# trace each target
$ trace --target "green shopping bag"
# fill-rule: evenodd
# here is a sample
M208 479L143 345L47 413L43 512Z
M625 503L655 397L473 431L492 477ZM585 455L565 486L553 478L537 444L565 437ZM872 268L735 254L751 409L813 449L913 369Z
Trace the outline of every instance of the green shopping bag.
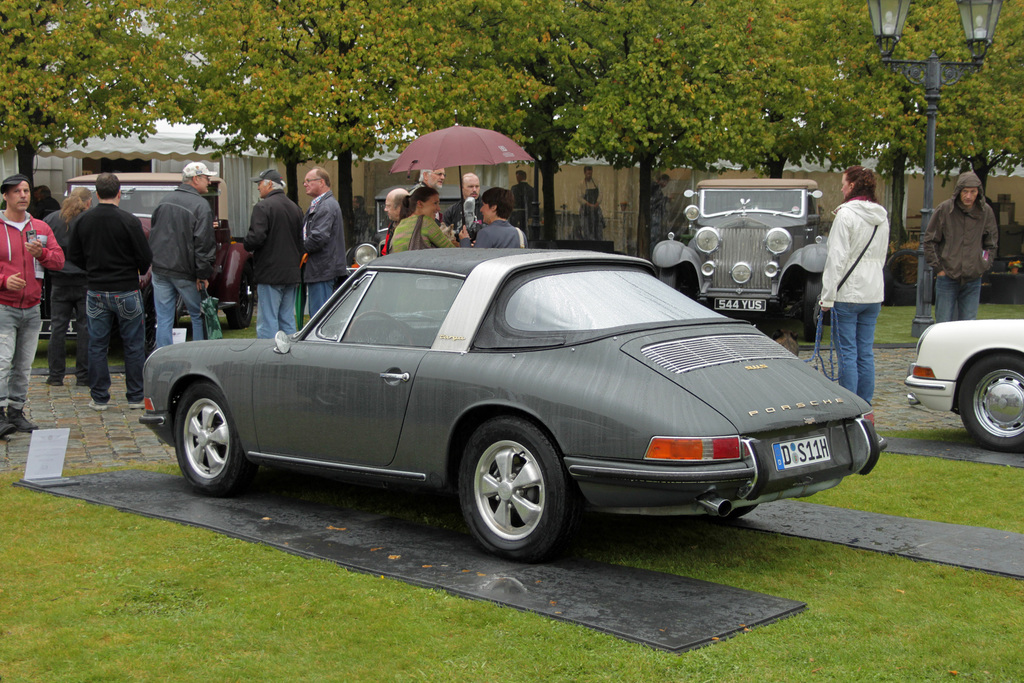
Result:
M202 290L203 298L201 302L201 311L205 340L223 339L223 335L219 319L218 308L219 299L209 295L205 287Z

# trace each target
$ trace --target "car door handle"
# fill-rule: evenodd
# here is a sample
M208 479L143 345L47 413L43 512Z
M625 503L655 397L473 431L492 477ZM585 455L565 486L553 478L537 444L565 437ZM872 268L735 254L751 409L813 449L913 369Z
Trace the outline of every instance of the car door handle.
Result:
M386 383L394 385L400 382L405 382L409 381L410 377L409 373L405 372L401 373L393 372L384 372L380 374L380 378L384 380Z

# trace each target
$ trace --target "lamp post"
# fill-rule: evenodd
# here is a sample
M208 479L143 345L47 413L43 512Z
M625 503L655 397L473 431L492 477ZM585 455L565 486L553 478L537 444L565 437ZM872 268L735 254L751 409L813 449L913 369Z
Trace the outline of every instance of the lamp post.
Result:
M936 119L942 86L955 84L964 75L981 69L986 52L992 43L1003 0L955 0L960 10L967 45L972 57L972 62L944 62L933 49L929 59L922 61L895 60L890 57L901 37L912 0L867 0L874 34L883 61L892 71L902 74L912 83L924 86L927 118L926 152L924 174L924 191L918 260L916 311L912 326L912 336L919 337L932 322L931 307L932 272L925 260L923 239L933 212L934 167L936 143Z

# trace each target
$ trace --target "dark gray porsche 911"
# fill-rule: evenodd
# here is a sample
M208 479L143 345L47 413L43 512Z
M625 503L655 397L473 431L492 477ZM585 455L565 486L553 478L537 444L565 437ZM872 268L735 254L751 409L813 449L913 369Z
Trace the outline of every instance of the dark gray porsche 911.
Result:
M622 513L738 517L764 502L808 495L836 485L847 475L870 472L880 452L868 404L820 375L748 324L722 317L658 281L646 260L586 252L467 249L414 251L380 258L357 270L298 334L273 340L229 340L171 345L152 354L145 366L146 415L140 419L175 446L181 471L196 490L223 497L243 491L259 465L293 469L375 486L456 492L471 532L488 551L514 560L539 561L554 557L570 543L585 508Z

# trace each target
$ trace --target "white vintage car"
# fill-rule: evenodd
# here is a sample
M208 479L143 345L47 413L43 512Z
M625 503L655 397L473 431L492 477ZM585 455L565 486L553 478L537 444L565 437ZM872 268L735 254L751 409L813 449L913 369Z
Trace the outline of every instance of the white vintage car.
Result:
M918 341L916 362L911 365L905 383L913 392L908 397L911 403L918 403L934 410L953 411L959 414L967 431L984 448L1006 452L1024 452L1024 320L977 320L940 323L928 327Z

